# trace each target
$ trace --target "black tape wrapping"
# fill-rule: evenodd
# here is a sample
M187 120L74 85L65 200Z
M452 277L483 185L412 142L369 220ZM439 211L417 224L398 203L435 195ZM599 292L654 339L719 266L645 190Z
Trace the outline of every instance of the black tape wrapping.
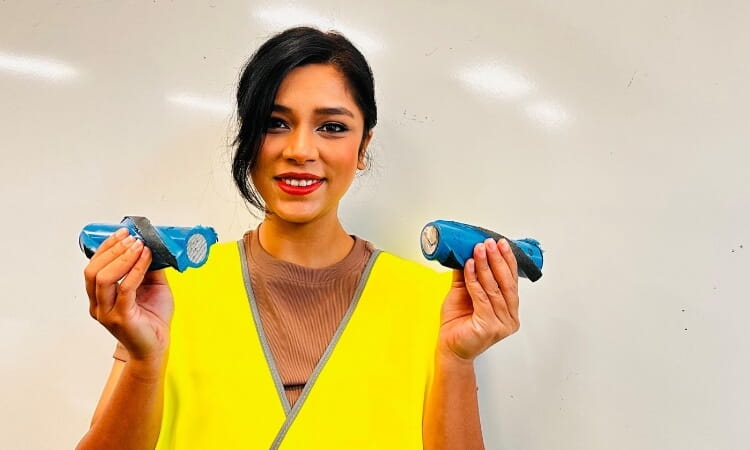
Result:
M143 239L145 244L152 252L154 256L149 270L156 270L171 266L175 268L178 267L176 258L167 248L159 234L153 226L148 218L140 216L125 216L125 219L130 219L133 223L138 233Z
M502 235L493 231L480 227L475 227L490 235L495 241L499 241L500 239L504 239L508 242L517 261L519 276L524 276L533 282L534 282L541 278L542 272L529 256L510 239L505 237Z

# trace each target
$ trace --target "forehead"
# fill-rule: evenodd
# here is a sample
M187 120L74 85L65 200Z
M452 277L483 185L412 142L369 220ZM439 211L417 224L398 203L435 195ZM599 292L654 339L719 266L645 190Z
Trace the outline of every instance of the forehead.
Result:
M341 72L333 66L328 64L311 64L293 69L284 79L278 89L275 102L301 112L307 109L342 106L352 111L355 115L361 114L349 89L345 78Z

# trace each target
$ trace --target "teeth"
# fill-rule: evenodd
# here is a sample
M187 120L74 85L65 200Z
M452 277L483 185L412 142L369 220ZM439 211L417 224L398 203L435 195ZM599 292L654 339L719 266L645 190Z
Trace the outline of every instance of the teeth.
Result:
M309 186L317 182L317 180L306 179L300 180L302 179L297 179L285 178L281 180L286 184L297 187L304 187Z

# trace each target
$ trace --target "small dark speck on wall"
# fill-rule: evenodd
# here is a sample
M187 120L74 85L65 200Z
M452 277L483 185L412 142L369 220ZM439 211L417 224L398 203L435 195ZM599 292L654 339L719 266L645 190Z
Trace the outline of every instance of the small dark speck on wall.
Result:
M627 88L629 88L631 85L636 74L637 74L637 70L636 72L635 70L629 81L626 87Z
M685 331L689 330L687 329L689 328L684 328Z
M685 309L680 310L683 312L685 312Z

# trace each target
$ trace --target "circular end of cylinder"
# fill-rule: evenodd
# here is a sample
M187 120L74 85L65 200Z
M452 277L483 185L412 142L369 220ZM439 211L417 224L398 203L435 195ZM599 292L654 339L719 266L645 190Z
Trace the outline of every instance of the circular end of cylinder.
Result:
M194 264L200 264L206 259L208 250L208 244L206 238L201 233L196 233L189 237L187 243L187 256L190 262Z
M428 257L434 255L438 247L439 235L438 229L433 225L428 225L423 228L420 240L423 253Z

